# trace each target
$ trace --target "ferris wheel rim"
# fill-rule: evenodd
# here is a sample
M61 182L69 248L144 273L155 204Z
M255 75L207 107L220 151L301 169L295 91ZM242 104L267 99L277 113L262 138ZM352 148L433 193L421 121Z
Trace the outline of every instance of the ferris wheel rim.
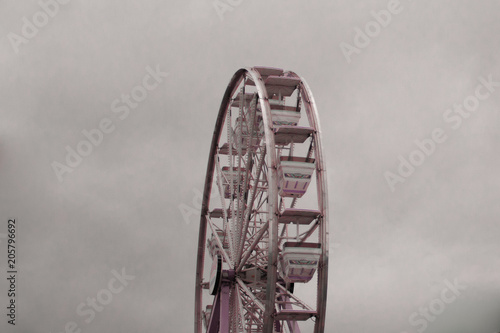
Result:
M316 162L318 163L320 172L317 172L318 196L321 200L319 204L321 209L324 221L320 226L323 230L319 232L322 238L321 243L324 244L322 256L322 261L318 270L318 282L320 291L317 296L317 310L320 314L319 321L314 333L319 333L323 332L325 324L326 305L328 285L328 271L329 249L329 216L328 197L327 174L326 164L324 159L322 145L322 134L318 112L315 100L311 90L306 80L302 77L296 74L301 80L301 85L308 96L311 109L311 118L314 122L313 126L317 132L315 136L318 156Z
M195 333L202 333L202 298L203 262L205 254L207 223L206 216L209 210L210 196L213 181L216 151L221 134L225 116L229 105L230 98L237 87L243 76L246 69L242 68L234 73L225 91L219 110L211 143L204 188L201 211L199 231L197 257L195 292Z

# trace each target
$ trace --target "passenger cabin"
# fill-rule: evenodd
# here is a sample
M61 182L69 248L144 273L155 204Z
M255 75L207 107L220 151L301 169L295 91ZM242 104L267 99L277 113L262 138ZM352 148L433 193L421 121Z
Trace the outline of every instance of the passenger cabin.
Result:
M214 258L217 254L221 252L217 242L215 238L216 237L213 233L210 238L207 242L207 248L211 257ZM223 246L225 250L229 249L229 245L228 240L224 238L224 231L222 230L217 230L216 232Z
M222 182L224 189L224 196L227 200L231 198L231 186L232 184L234 194L238 196L238 190L240 195L243 190L243 185L239 185L243 183L246 170L243 168L239 168L239 180L238 177L238 167L231 168L225 165L222 169Z
M210 317L212 312L213 306L212 304L208 305L207 304L205 311L203 311L203 320L205 327L205 328L209 328L208 327L210 321Z
M300 110L295 107L287 106L285 104L285 98L290 97L300 84L300 78L293 76L270 75L265 78L264 82L268 93L273 125L273 127L286 126L296 126L300 119Z
M247 121L242 121L239 116L236 121L235 127L233 133L233 140L236 144L238 141L238 136L240 136L241 144L242 148L246 153L248 139L249 137L250 125ZM256 146L260 144L261 139L264 132L263 122L262 122L261 118L256 119L254 124L253 131L252 139L250 143L251 146Z
M300 198L305 194L310 183L315 167L314 159L310 158L309 159L301 157L292 157L282 156L280 159L280 164L278 169L279 193L282 197L295 197Z
M249 267L251 268L246 268L242 271L241 276L242 280L250 284L254 284L257 283L262 282L262 278L264 277L264 272L258 267Z
M275 128L282 126L297 126L301 116L300 112L294 107L289 106L285 106L283 100L278 98L279 99L270 98L269 100L271 111L272 123Z
M282 253L282 260L280 260L280 271L284 280L289 283L305 283L310 281L317 269L320 258L322 252L321 248L321 244L317 243L293 242L285 242Z

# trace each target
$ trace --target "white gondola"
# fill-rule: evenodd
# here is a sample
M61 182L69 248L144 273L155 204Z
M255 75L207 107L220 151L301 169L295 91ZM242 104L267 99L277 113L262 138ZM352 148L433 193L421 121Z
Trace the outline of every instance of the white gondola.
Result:
M282 259L279 263L282 276L285 281L289 283L305 283L311 280L317 269L321 254L321 244L315 243L285 242L284 245L282 255Z
M248 283L253 284L261 282L264 275L263 271L258 267L251 267L246 269L242 272L241 279Z
M206 328L207 328L210 320L211 312L212 314L213 305L209 304L211 305L207 305L205 311L203 313L203 320L205 327Z
M281 126L296 126L301 118L300 114L295 107L285 106L284 101L277 99L269 99L271 110L272 121L275 128Z
M305 194L310 183L315 167L314 159L308 159L300 157L290 157L282 156L281 159L278 171L279 183L279 194L284 197L295 197L300 198Z
M274 127L281 126L296 126L298 123L300 119L300 113L295 111L282 110L276 109L271 108L271 112L273 121L273 125Z
M239 116L236 121L235 127L233 133L233 140L236 147L238 142L238 136L240 136L241 144L242 147L246 154L246 152L248 139L249 137L250 123L242 121ZM257 113L253 129L252 139L250 143L251 146L255 146L259 145L264 132L263 122L262 121L261 116Z
M211 257L213 258L217 256L216 255L221 253L220 248L215 238L216 236L213 234L207 242L207 248ZM229 249L229 246L228 241L224 236L224 231L222 230L217 230L216 232L223 246L225 250Z
M226 166L222 168L222 182L224 189L224 196L227 200L231 198L231 186L232 184L234 194L237 195L243 190L243 186L238 186L243 183L245 174L246 173L245 168L240 168L239 177L238 176L238 168L236 167L231 168Z

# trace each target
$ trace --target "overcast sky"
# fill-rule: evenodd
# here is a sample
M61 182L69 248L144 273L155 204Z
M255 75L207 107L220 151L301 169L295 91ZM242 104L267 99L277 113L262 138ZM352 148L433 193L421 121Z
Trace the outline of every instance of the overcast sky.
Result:
M199 194L202 189L215 118L228 81L239 67L270 66L293 70L306 79L316 99L323 131L324 153L328 167L331 243L326 333L378 332L395 333L494 333L500 331L500 160L499 156L500 134L500 3L496 1L374 1L225 0L143 1L118 0L62 1L42 8L38 1L0 1L0 281L1 332L42 333L71 331L92 332L193 332L195 258L198 229ZM7 219L17 219L16 327L7 324ZM98 297L106 304L94 311L87 299ZM412 173L400 165L402 160L417 162ZM454 112L454 106L467 102L472 111ZM427 142L428 156L422 153L415 141ZM85 133L94 133L94 144L85 144ZM67 157L71 150L87 155ZM420 313L431 307L429 319Z

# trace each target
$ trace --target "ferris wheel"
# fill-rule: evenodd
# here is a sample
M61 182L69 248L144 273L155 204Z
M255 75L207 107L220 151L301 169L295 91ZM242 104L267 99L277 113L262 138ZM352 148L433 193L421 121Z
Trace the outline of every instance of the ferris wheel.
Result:
M225 92L218 114L211 144L203 195L198 243L195 294L195 333L262 332L268 333L283 332L324 332L328 279L328 206L325 164L323 160L319 122L315 101L306 82L294 72L268 67L253 67L238 70L233 76Z

